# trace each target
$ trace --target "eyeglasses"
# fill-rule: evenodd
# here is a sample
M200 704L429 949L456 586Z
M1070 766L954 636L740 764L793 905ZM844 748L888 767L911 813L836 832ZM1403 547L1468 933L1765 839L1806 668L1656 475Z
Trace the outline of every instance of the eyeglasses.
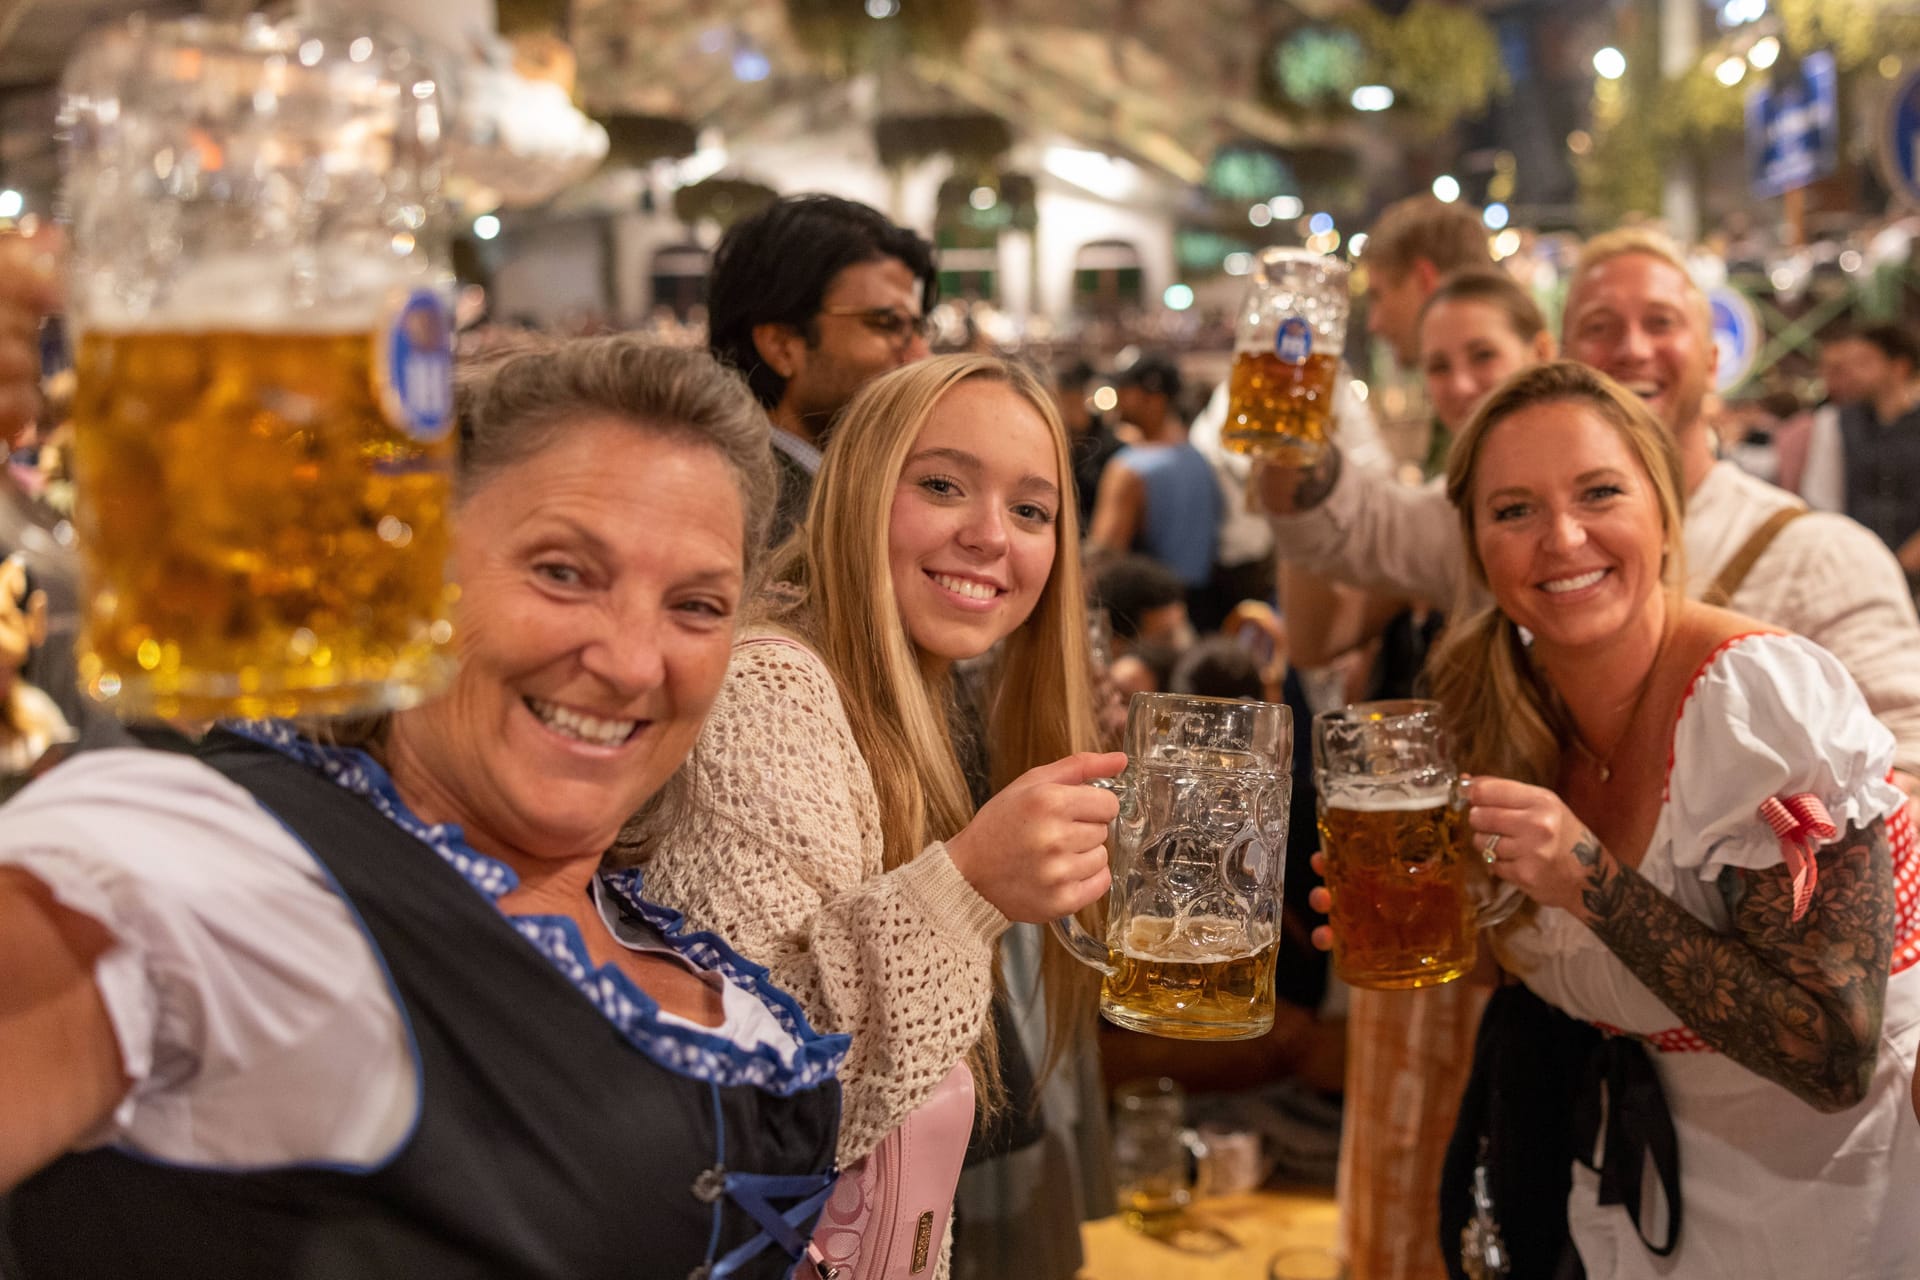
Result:
M930 331L931 323L929 317L910 313L902 309L890 307L830 307L821 309L819 315L855 317L870 330L884 337L897 346L904 346L916 337L924 339Z

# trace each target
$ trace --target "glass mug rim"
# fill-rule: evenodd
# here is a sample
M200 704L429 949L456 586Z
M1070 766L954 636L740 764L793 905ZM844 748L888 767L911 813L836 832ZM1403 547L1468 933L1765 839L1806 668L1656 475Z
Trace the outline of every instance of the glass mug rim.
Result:
M1261 267L1295 265L1313 266L1322 270L1330 277L1343 277L1351 274L1352 265L1331 254L1313 250L1300 246L1270 246L1259 251L1255 258Z
M1314 717L1314 725L1395 725L1403 723L1430 723L1439 728L1441 704L1433 699L1403 698L1365 701L1317 712Z
M1238 712L1246 718L1236 729L1231 743L1216 744L1220 749L1245 753L1253 758L1239 766L1217 766L1233 772L1291 774L1294 742L1293 712L1286 704L1256 700L1148 691L1131 695L1120 749L1128 756L1127 772L1140 768L1188 767L1212 768L1165 755L1154 749L1157 733L1153 718L1159 714L1197 714L1224 720Z

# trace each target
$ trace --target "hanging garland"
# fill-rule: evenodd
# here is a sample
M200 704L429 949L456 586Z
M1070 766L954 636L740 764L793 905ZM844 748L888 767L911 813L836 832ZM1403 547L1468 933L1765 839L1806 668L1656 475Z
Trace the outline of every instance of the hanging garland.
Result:
M846 77L885 61L897 54L951 59L958 55L977 23L977 0L880 0L894 7L891 15L877 18L868 13L867 0L785 0L787 22L797 44L829 75Z
M1510 87L1493 27L1475 11L1427 0L1415 0L1398 19L1366 6L1347 17L1369 49L1368 79L1392 88L1399 102L1410 109L1406 114L1432 132L1440 132L1462 119L1481 115L1495 98Z
M688 225L703 221L712 221L724 229L735 221L759 210L778 198L778 193L763 184L748 179L715 177L675 190L673 197L674 215Z
M982 111L923 115L889 115L880 117L873 125L879 160L886 169L899 169L917 161L945 154L963 163L989 164L1010 149L1014 141L1010 125L997 115Z
M658 159L677 159L692 155L696 149L696 131L688 121L672 117L619 113L599 117L610 138L606 164L610 167L643 167Z
M1324 24L1295 29L1279 39L1261 65L1261 95L1268 107L1287 116L1325 119L1350 113L1352 91L1364 83L1384 84L1394 90L1399 116L1425 132L1440 133L1462 119L1479 115L1509 86L1494 28L1475 11L1432 0L1416 0L1396 18L1369 7L1355 7Z
M1744 127L1746 100L1762 71L1750 71L1732 86L1720 82L1714 71L1726 58L1743 56L1739 45L1727 42L1703 55L1691 69L1670 79L1640 70L1657 65L1657 51L1647 39L1628 52L1629 80L1596 82L1593 109L1595 148L1578 166L1583 199L1595 224L1610 222L1629 212L1656 214L1661 204L1661 169L1676 156L1704 154L1710 148L1737 144ZM1791 66L1797 56L1824 49L1832 51L1843 81L1841 100L1852 100L1844 80L1867 73L1889 49L1920 48L1920 15L1893 12L1884 0L1775 0L1783 49L1775 68ZM1627 23L1628 33L1654 25L1646 20Z
M1775 7L1781 19L1784 42L1791 50L1803 53L1822 48L1832 49L1838 69L1843 73L1876 61L1888 52L1920 49L1920 15L1907 6L1901 12L1885 0L1776 0Z

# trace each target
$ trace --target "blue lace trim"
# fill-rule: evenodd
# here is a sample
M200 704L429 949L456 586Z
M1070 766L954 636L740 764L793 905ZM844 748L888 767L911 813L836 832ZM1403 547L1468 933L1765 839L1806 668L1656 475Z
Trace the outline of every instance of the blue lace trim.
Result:
M849 1035L821 1033L812 1027L795 999L769 981L768 970L741 956L712 932L682 933L684 918L677 912L644 899L640 869L601 872L602 885L661 934L668 945L702 969L716 972L760 1001L798 1046L790 1064L772 1046L748 1046L661 1018L658 1003L614 965L594 966L576 922L564 916L502 914L512 927L644 1055L677 1074L726 1086L746 1085L783 1097L816 1087L835 1075L851 1044ZM341 788L364 799L393 824L434 851L480 893L496 903L520 883L513 869L469 846L458 824L424 822L411 812L383 767L363 751L318 745L281 721L234 721L220 727L317 770Z

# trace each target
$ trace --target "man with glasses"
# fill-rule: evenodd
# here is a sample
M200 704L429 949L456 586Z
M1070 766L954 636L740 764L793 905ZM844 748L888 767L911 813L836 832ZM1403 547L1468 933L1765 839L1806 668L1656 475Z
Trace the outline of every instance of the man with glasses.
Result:
M717 246L709 279L710 350L742 372L769 415L780 486L772 538L779 542L804 518L812 483L833 420L866 381L928 355L926 312L938 297L931 244L863 204L824 194L785 197L732 227Z

